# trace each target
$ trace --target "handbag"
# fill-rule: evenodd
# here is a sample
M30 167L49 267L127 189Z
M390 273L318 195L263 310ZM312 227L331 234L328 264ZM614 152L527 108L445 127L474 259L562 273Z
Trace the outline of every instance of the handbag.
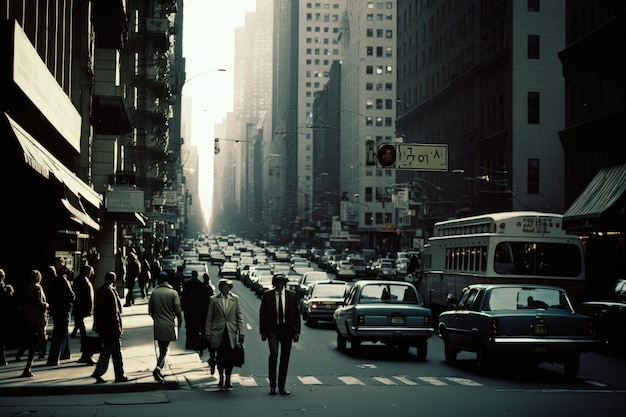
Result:
M233 366L238 367L242 367L245 362L244 344L237 343L233 349L232 354L232 358Z

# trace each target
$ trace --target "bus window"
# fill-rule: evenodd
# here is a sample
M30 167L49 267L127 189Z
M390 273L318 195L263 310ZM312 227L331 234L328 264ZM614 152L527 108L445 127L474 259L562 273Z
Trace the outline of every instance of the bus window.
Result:
M482 247L481 250L481 261L480 270L484 272L487 268L487 247Z
M513 255L511 247L508 242L498 243L495 250L494 267L495 272L501 274L511 274L515 272L515 264Z
M469 270L472 271L474 270L475 259L476 249L475 247L471 247L473 248L469 249Z

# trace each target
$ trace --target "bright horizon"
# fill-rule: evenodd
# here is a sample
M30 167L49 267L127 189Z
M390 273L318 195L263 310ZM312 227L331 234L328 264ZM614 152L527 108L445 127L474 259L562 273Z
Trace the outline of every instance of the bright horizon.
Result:
M233 108L234 72L234 42L235 29L245 25L245 12L256 10L256 0L233 0L225 2L210 0L184 0L183 35L183 55L186 60L186 71L189 84L184 86L184 96L192 98L191 129L191 144L198 146L199 160L199 197L205 216L205 225L209 224L212 213L213 171L213 151L214 127L221 122ZM222 73L219 69L227 70Z

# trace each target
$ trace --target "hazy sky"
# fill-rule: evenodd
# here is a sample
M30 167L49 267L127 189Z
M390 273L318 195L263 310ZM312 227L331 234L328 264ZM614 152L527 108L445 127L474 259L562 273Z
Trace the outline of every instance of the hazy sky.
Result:
M184 84L183 95L192 97L192 135L191 142L199 147L200 157L200 174L199 185L201 194L200 199L206 215L210 215L213 172L213 151L214 125L221 122L228 112L233 110L234 38L235 28L245 26L245 12L255 10L256 0L184 0L183 35L183 55L186 59L188 83ZM226 72L217 72L219 68L226 69ZM199 74L198 78L190 79Z

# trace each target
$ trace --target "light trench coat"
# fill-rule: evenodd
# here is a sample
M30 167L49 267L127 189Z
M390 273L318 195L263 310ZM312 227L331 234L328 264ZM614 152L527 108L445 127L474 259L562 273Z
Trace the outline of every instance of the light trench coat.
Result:
M182 321L182 312L180 298L178 294L169 283L160 283L153 291L149 300L149 314L153 319L154 323L153 328L154 336L154 340L161 341L172 341L177 340L178 334L178 329L181 325Z
M223 305L223 298L220 292L210 298L205 327L205 332L209 348L218 348L222 342L222 338L226 328L231 348L237 344L238 340L237 338L238 334L244 335L244 324L242 311L239 302L239 297L235 294L229 292L225 301L225 309Z

